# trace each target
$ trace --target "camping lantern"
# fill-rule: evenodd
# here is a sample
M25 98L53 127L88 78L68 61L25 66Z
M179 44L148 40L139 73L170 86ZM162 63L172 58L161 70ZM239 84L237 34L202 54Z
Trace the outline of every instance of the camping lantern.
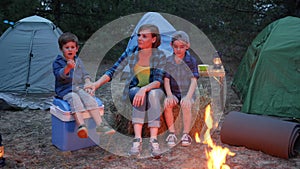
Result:
M213 63L214 67L212 68L217 69L221 69L222 64L221 57L220 59L221 53L218 51L217 50L213 56Z
M3 158L4 154L4 146L2 144L2 137L0 133L0 167L6 166L5 165L5 158Z

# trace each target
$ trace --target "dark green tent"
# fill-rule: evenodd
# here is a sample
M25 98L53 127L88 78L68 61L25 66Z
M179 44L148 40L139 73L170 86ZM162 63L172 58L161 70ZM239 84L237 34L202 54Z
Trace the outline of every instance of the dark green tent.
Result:
M242 111L248 113L294 118L300 118L300 18L292 17L287 17L274 21L261 31L253 41L249 47L239 66L232 83L232 87L238 92L243 102Z

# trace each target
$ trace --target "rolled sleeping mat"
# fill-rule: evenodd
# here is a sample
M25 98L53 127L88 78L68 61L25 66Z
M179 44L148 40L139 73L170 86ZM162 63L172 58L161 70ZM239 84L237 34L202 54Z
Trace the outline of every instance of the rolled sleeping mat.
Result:
M244 113L240 112L232 111L226 115L223 123L221 129L220 133L221 141L226 144L231 145L238 146L242 146L246 147L250 149L261 151L267 154L278 157L287 159L291 157L295 157L300 150L300 146L299 131L300 124L295 122L285 121L274 117L268 116L249 114Z

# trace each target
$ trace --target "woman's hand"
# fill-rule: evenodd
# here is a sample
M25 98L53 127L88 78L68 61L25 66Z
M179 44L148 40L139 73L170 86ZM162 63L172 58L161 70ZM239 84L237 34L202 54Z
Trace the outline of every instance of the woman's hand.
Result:
M165 100L164 102L164 106L165 108L170 107L171 107L176 104L177 104L177 100L173 94L172 96L168 96Z
M146 92L145 88L141 88L136 94L134 97L133 102L133 106L138 107L144 104Z
M90 88L88 88L84 90L86 91L86 92L92 96L95 96L95 92Z
M87 83L85 83L84 88L84 90L88 93L93 96L95 95L95 84L91 82Z

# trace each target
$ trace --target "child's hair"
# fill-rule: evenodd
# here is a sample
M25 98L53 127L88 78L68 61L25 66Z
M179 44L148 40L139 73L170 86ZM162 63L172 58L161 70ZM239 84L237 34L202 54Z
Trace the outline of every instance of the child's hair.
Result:
M190 43L189 38L189 36L183 31L176 31L172 36L172 41L171 42L173 45L174 41L178 40L183 41L187 43Z
M78 47L78 37L74 34L70 32L66 32L64 33L60 36L58 40L59 48L62 49L63 45L69 42L75 42Z
M142 25L138 30L138 34L139 33L144 30L150 30L151 34L152 32L152 37L156 37L156 42L152 44L152 48L158 48L156 47L160 46L161 42L161 36L160 38L159 28L156 26L152 24L146 24Z

